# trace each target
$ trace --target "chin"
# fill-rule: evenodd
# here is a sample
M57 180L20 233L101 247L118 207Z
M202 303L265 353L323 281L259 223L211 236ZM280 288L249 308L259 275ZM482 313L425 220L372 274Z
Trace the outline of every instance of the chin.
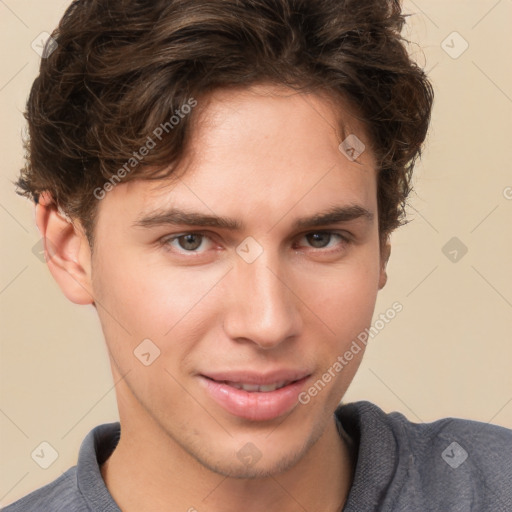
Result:
M238 441L233 438L226 444L216 443L212 450L203 450L195 452L189 452L202 466L213 472L226 477L237 479L261 479L275 476L290 470L305 457L322 435L323 429L316 429L312 432L303 431L301 437L284 436L278 436L277 430L264 436L255 436L251 439L244 436L244 441Z
M272 460L266 460L262 453L260 460L245 463L240 461L233 463L232 459L211 464L206 460L198 460L200 463L211 471L225 477L236 479L262 479L275 476L290 470L305 454L301 451L294 451L291 453L275 454L271 454Z

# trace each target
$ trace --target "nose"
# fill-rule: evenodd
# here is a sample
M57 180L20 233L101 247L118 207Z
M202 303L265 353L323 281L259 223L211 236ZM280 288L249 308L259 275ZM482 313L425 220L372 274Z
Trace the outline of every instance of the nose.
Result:
M263 349L272 349L291 337L297 336L300 331L302 324L299 307L300 301L293 291L293 284L290 280L290 273L284 273L281 268L277 259L271 256L268 251L264 251L254 262L248 263L241 258L237 260L233 269L230 273L230 280L228 287L230 300L226 303L224 326L225 333L233 340L251 342Z

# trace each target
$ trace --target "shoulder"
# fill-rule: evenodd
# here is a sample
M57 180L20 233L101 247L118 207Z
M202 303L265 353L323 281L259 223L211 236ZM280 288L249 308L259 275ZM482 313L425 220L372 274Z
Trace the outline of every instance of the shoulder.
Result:
M476 421L456 418L446 418L427 423L412 423L399 413L390 413L389 419L408 441L406 445L410 452L410 473L415 480L423 482L427 493L435 495L430 499L439 506L456 505L491 507L497 511L512 510L512 430L495 425Z
M394 459L392 480L396 485L396 504L411 499L423 504L425 510L490 510L501 511L512 510L512 430L499 426L471 420L449 417L426 423L414 423L399 412L386 413L370 402L356 402L340 406L338 415L344 425L347 420L349 428L361 434L361 443L366 445L363 454L380 453L375 447L387 439L389 457Z
M472 420L449 417L426 423L413 422L401 413L397 412L386 413L374 404L366 401L362 401L342 405L339 409L344 425L347 420L353 423L357 422L360 426L370 423L377 429L382 426L394 433L395 440L400 444L405 444L426 462L439 452L431 450L435 447L442 448L441 459L450 462L449 466L462 465L465 460L484 463L490 463L496 466L508 467L512 466L512 430L501 426Z
M55 480L44 486L34 491L8 506L2 509L2 512L40 512L44 511L61 512L90 512L76 484L76 466L73 466Z
M406 440L409 447L424 464L438 463L440 458L446 466L456 469L466 464L474 469L479 469L482 476L486 475L490 479L500 479L508 474L508 484L512 484L512 430L496 425L472 420L449 417L441 419L428 423L414 423L397 411L384 415L390 426Z
M1 512L91 512L91 510L101 510L105 512L121 512L106 487L101 475L100 465L107 459L119 441L120 433L120 422L114 422L96 426L85 437L80 448L77 466L72 467L55 480L23 497L19 500L3 508Z

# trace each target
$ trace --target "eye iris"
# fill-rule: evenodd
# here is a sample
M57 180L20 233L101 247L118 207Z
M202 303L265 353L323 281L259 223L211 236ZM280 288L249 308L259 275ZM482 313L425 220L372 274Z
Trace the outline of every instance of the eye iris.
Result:
M193 234L188 234L179 237L179 244L183 249L188 250L194 250L198 248L201 244L202 239L201 235ZM194 239L196 240L194 243Z
M314 233L306 235L307 238L309 243L314 247L319 248L325 247L328 243L330 239L331 234L329 233L323 233L319 232L321 233Z

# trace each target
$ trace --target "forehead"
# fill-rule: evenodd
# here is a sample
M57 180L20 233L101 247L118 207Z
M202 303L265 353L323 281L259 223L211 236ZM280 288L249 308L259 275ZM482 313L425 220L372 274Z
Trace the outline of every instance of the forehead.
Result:
M308 158L318 158L330 154L336 158L340 156L339 144L348 138L356 136L368 148L370 142L365 129L353 107L343 98L326 91L299 92L286 86L262 83L250 87L219 89L199 100L199 106L191 124L192 135L188 153L195 158L195 165L211 157L217 157L227 152L236 153L241 157L244 152L248 158L257 156L259 164L263 164L279 151L287 163L301 162ZM357 163L374 166L373 156L369 150Z
M351 109L343 103L324 93L301 93L282 86L260 85L242 89L221 89L204 98L198 99L198 111L191 125L191 134L186 152L177 169L179 178L154 181L135 180L116 188L112 193L119 198L124 194L139 213L170 206L188 207L205 212L239 216L241 208L248 214L261 218L263 211L274 218L281 217L292 209L304 214L308 204L315 208L321 204L362 204L369 209L376 193L376 169L365 130ZM352 137L364 144L365 149L354 162L340 148L340 143Z

